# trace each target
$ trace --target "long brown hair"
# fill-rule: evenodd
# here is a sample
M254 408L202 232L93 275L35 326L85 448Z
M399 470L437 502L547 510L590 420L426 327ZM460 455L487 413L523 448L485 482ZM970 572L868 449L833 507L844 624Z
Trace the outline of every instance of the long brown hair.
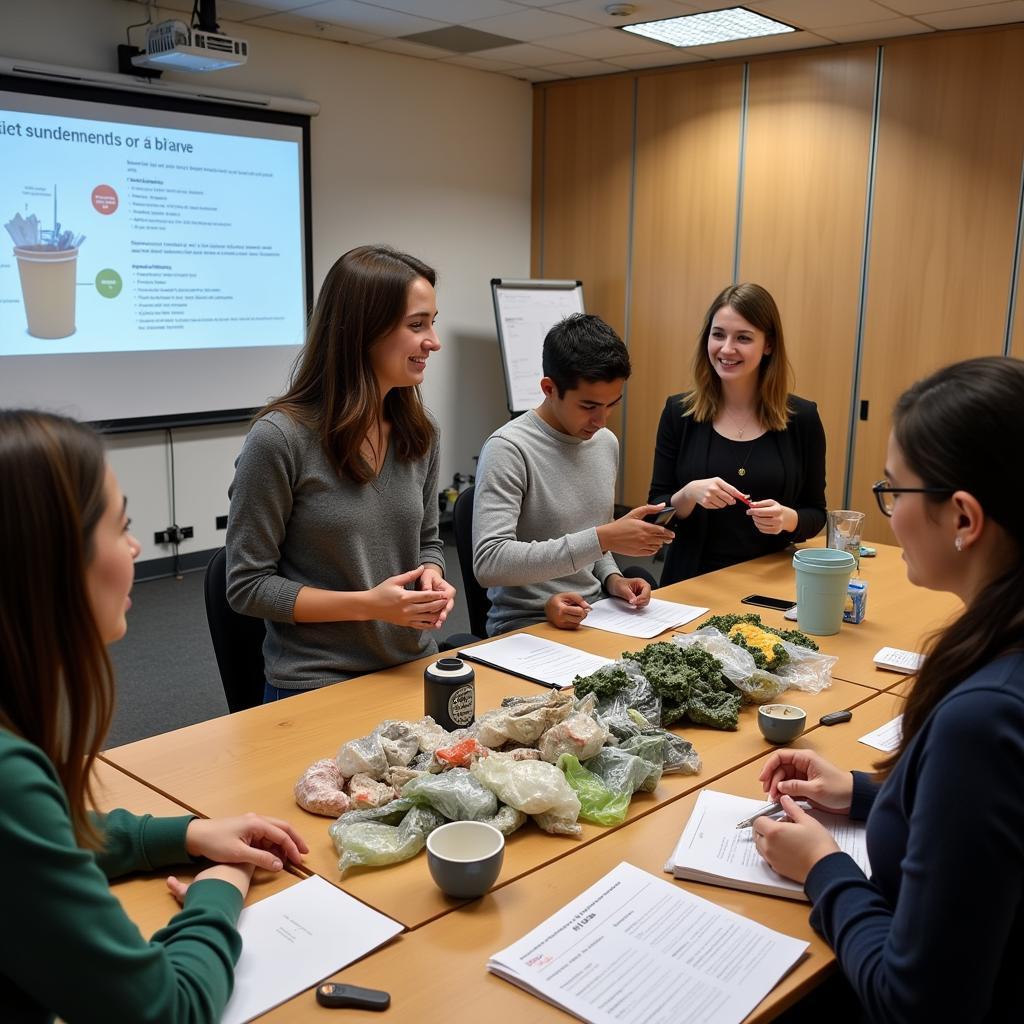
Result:
M392 424L391 441L396 458L407 462L425 456L434 439L434 428L425 410L417 387L392 388L381 403L369 353L374 343L397 326L405 314L408 286L419 277L436 284L436 272L420 260L383 245L366 245L351 250L339 258L325 277L311 318L307 339L298 359L289 389L259 412L256 418L280 410L317 433L330 463L339 474L363 485L375 475L360 448L368 435L384 419Z
M761 286L753 283L743 283L725 288L715 299L706 312L693 359L693 388L684 399L683 414L690 414L696 422L712 422L720 410L722 402L722 385L708 355L708 342L715 314L725 306L732 309L765 335L766 342L772 346L772 352L763 356L759 368L759 383L757 397L757 418L766 430L782 431L786 429L790 413L788 402L792 373L786 354L780 313L771 294Z
M1024 450L1024 361L1000 357L982 357L947 366L912 386L896 401L892 430L905 462L926 487L967 491L981 504L987 519L999 525L1012 542L1013 556L952 625L930 637L925 646L925 660L914 681L903 713L901 746L896 753L876 766L883 772L891 770L906 747L923 726L932 710L954 687L1000 655L1024 649L1024 485L1019 474L1006 471L1007 454ZM948 494L922 494L933 507L950 499Z
M67 795L74 834L81 845L98 849L103 842L87 816L93 764L107 732L113 712L114 688L111 666L89 602L85 572L93 554L94 530L104 511L105 456L99 437L89 428L63 417L22 410L0 410L0 653L0 726L38 746L53 763Z

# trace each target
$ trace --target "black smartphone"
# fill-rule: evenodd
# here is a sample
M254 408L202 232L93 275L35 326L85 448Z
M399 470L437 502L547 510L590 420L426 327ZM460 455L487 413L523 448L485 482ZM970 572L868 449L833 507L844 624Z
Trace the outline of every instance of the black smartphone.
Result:
M783 599L771 597L763 595L753 594L745 597L741 599L741 603L762 607L775 610L786 611L795 605L795 600L791 599Z
M673 521L676 516L676 510L672 505L652 514L644 517L644 521L653 524L666 527Z

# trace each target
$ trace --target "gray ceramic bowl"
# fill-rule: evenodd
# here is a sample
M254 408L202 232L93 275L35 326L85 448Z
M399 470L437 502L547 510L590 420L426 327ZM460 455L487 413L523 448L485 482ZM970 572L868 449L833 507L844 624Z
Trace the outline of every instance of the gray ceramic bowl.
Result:
M430 872L437 886L449 896L465 899L478 897L488 891L498 877L503 862L504 836L499 830L486 823L473 821L456 821L443 825L429 834L427 840L427 859Z
M788 743L801 735L806 725L806 712L797 706L786 704L766 704L758 708L758 725L764 737L771 743Z

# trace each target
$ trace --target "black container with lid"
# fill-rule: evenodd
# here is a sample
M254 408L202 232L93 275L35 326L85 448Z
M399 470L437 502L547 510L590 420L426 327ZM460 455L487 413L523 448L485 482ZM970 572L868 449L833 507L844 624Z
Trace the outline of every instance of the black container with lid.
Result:
M445 729L452 731L472 725L475 715L475 676L473 668L457 657L445 657L428 666L424 673L424 711Z

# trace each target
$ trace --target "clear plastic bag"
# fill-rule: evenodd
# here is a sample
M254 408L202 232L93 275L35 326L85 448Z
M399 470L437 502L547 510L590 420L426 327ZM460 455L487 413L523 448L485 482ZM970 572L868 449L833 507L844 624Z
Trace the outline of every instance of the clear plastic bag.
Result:
M662 766L663 774L675 773L689 775L699 774L702 766L700 758L691 742L675 733L659 728L652 728L643 730L643 735L659 735L663 737L665 742L662 754L663 762ZM635 753L637 751L630 748L629 743L622 743L623 748Z
M579 817L586 821L605 826L617 825L624 821L628 810L631 793L617 792L610 789L600 777L584 767L573 754L562 754L558 760L557 766L565 775L567 781L578 797L580 804Z
M578 709L562 721L548 729L540 738L538 745L541 757L546 761L553 764L557 762L562 754L569 753L583 760L593 756L602 748L610 736L609 730L595 717L594 710L597 701L591 695L579 703Z
M343 875L349 868L357 866L382 866L410 859L422 849L430 832L446 822L444 817L432 808L412 806L397 824L387 824L379 820L346 820L346 814L328 828L340 857L339 868Z
M628 797L639 791L651 792L655 789L663 774L661 762L655 763L619 748L605 747L600 753L586 762L583 766L599 777L608 788L614 792L624 793Z
M409 782L402 790L402 797L418 805L432 807L450 820L485 820L496 815L498 808L498 800L494 793L477 780L466 768L457 767L438 775L424 775Z
M580 807L578 798L566 781L564 774L548 762L531 760L517 761L499 754L494 754L474 763L470 770L474 777L497 796L500 801L535 817L541 828L566 834L578 834L580 830L577 823Z
M505 804L499 804L497 812L492 818L483 819L484 823L491 825L507 836L513 833L525 823L528 816L522 811Z
M613 693L598 698L597 712L604 719L610 714L613 707L631 708L639 711L651 725L661 725L662 705L661 699L643 673L637 662L629 659L622 659L603 666L586 679L595 681L598 685L598 692L604 694L607 688L600 685L600 680L612 676L620 684L615 687Z
M358 774L364 774L379 780L383 778L389 767L388 761L379 737L375 731L365 736L343 743L337 754L336 761L340 774L346 779Z
M393 787L389 784L360 773L348 780L346 786L353 808L360 809L384 806L394 800L397 795Z
M299 807L311 813L335 818L349 810L351 805L350 797L343 789L344 781L340 776L336 763L333 758L325 758L317 761L308 768L296 783L294 789L294 797Z
M495 750L510 741L534 747L543 733L570 715L574 709L574 699L571 694L558 691L554 691L541 698L524 699L511 703L503 702L502 706L479 716L474 728L475 736L481 744Z

